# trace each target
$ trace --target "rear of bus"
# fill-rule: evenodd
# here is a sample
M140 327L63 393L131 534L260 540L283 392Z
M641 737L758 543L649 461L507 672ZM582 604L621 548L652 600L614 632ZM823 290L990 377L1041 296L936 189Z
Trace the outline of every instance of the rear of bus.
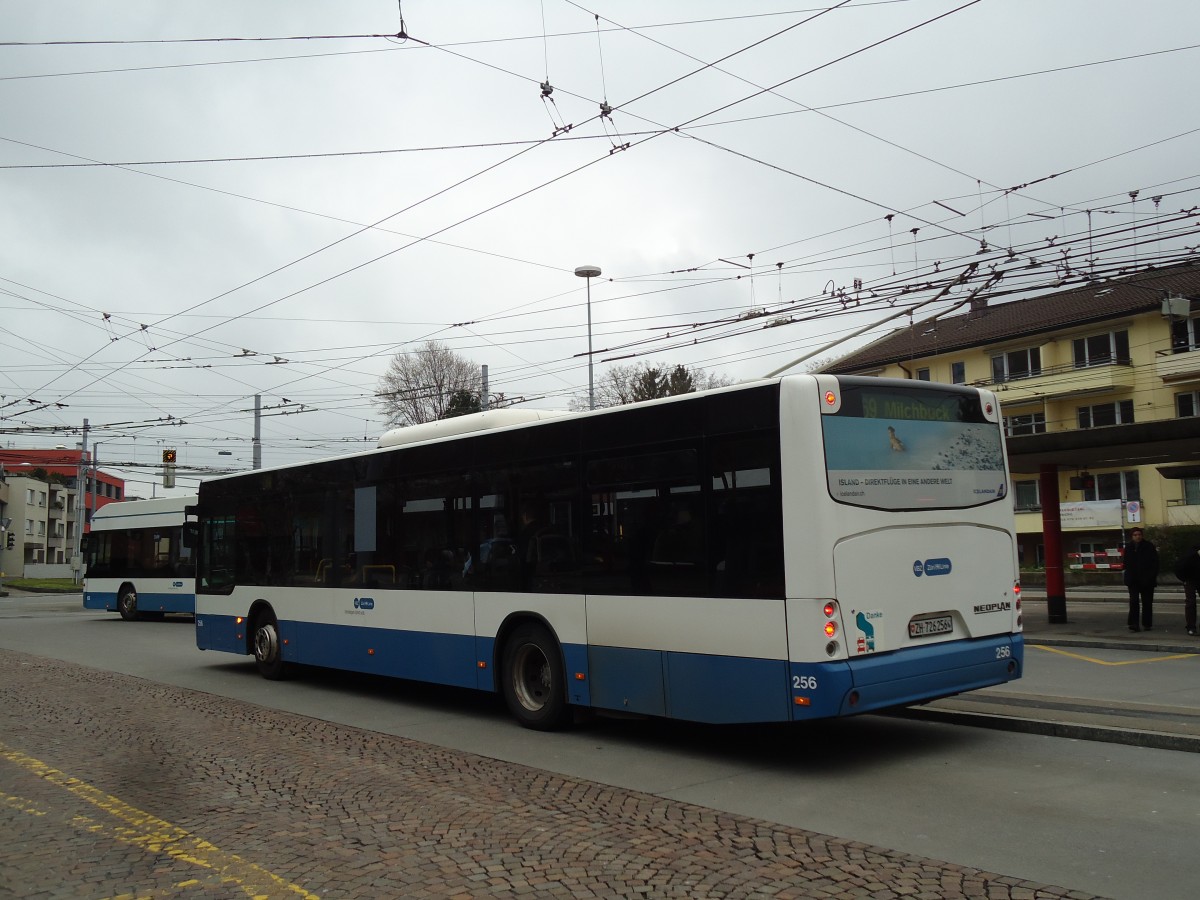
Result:
M785 384L782 419L788 634L793 719L845 715L920 702L1020 678L1023 653L1016 545L1000 414L994 394L974 388L868 377L822 375ZM825 464L812 465L817 454Z

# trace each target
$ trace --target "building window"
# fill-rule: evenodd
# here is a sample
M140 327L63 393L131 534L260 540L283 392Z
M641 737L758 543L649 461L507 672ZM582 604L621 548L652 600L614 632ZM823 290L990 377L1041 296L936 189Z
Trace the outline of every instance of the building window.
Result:
M1140 500L1140 481L1137 469L1123 472L1099 474L1095 475L1091 487L1085 487L1083 492L1085 501L1105 500Z
M1019 511L1027 511L1040 509L1039 482L1035 480L1014 482L1014 510Z
M1200 319L1190 318L1171 322L1171 344L1173 353L1182 353L1200 348Z
M1038 434L1046 432L1046 423L1044 411L1032 413L1008 416L1004 417L1005 432L1007 436Z
M1129 345L1128 332L1123 330L1073 340L1073 351L1074 367L1079 368L1117 363L1122 364L1129 364Z
M1200 505L1200 477L1182 479L1183 503L1190 506Z
M962 384L966 383L965 366L965 362L961 361L951 362L951 383L956 384Z
M1194 391L1191 392L1175 394L1176 399L1177 417L1192 417L1200 415L1200 392Z
M1114 403L1100 404L1078 408L1078 428L1083 429L1100 427L1118 424L1130 424L1134 422L1133 400L1124 400Z
M33 536L33 530L34 525L33 520L26 519L25 522L25 534L28 536Z
M1009 352L992 357L993 380L997 383L1002 383L1013 380L1041 375L1040 352L1040 347L1033 347Z
M916 372L917 380L927 381L931 381L931 372L929 368L919 368Z

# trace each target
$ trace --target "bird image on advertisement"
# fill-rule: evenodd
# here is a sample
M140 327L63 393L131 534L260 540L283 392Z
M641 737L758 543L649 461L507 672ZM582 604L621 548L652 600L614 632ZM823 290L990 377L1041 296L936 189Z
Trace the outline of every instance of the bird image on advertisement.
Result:
M888 426L887 428L890 446L893 451L903 452L907 449L904 444L896 434L893 426Z

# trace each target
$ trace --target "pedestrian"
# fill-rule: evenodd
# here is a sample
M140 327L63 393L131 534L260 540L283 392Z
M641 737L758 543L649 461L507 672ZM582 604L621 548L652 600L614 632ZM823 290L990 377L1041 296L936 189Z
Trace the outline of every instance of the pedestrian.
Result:
M1200 586L1200 544L1191 547L1177 562L1174 568L1175 575L1184 584L1185 600L1185 624L1187 635L1197 636L1197 593Z
M1128 627L1132 631L1151 631L1153 599L1159 568L1158 551L1153 543L1145 539L1142 528L1133 528L1131 532L1131 540L1124 548L1124 581L1129 593Z

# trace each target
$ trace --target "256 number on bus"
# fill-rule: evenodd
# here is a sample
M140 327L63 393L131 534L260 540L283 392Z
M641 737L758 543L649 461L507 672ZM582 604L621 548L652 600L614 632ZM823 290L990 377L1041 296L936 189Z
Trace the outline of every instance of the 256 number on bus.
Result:
M818 680L816 676L809 676L793 675L793 690L816 690L818 686Z

